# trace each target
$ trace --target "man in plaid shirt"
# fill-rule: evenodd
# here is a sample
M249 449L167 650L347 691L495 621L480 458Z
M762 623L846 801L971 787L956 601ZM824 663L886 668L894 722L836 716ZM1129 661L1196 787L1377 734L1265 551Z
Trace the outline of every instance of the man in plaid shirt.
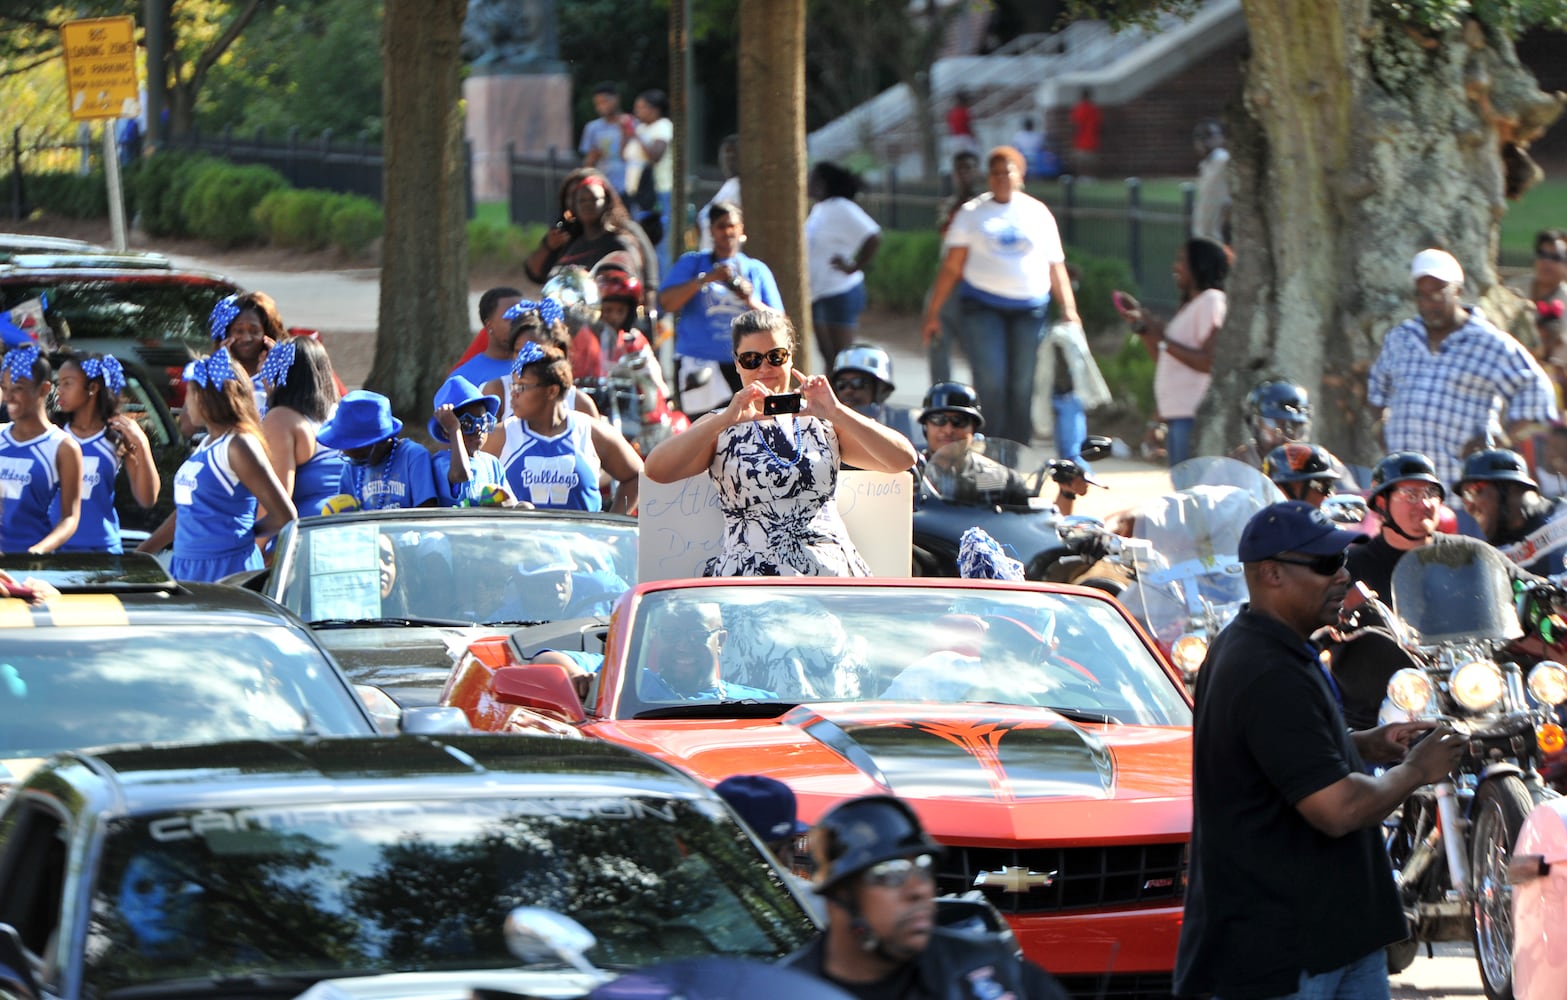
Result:
M1463 453L1472 444L1505 444L1502 419L1506 413L1506 433L1513 441L1530 435L1558 417L1553 388L1546 373L1523 345L1488 321L1477 307L1466 307L1461 300L1465 275L1456 259L1442 250L1426 249L1415 256L1412 267L1418 314L1387 332L1380 353L1368 376L1368 401L1373 407L1386 408L1383 436L1387 451L1416 451L1430 457L1443 483L1452 484L1460 477Z

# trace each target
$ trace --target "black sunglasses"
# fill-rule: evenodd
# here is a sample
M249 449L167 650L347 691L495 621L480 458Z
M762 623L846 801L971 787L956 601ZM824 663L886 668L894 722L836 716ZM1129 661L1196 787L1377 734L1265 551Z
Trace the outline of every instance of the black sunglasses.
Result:
M834 380L833 385L835 391L851 390L858 391L874 388L875 380L869 376L856 374L840 376Z
M1347 549L1337 553L1306 558L1295 559L1278 556L1272 557L1272 561L1293 565L1305 567L1318 576L1331 577L1335 575L1347 565Z
M1567 257L1560 253L1554 251L1542 250L1537 250L1534 256L1538 259L1547 260L1559 263L1567 261Z
M934 413L925 417L924 422L939 427L951 426L960 429L973 425L973 419L966 415L955 413Z
M736 365L746 370L755 370L761 367L764 358L771 367L782 368L789 364L792 352L787 348L774 348L764 353L751 351L735 354Z

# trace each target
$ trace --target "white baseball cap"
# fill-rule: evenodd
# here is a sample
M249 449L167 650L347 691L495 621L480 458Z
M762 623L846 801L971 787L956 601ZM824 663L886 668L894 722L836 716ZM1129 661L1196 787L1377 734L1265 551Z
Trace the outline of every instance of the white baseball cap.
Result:
M1464 275L1461 265L1450 253L1437 249L1427 249L1418 253L1414 258L1412 265L1412 279L1417 281L1422 277L1429 276L1449 284L1463 285Z

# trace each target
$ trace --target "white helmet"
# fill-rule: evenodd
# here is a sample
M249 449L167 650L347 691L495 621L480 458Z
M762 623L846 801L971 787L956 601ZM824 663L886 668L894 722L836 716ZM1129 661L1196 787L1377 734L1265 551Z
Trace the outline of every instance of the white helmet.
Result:
M552 298L561 304L565 311L568 328L574 333L578 328L596 326L599 320L599 293L597 284L588 270L577 266L569 266L559 270L544 283L541 293L544 297Z
M834 361L832 373L835 375L842 370L858 370L870 374L883 383L883 388L879 396L883 398L894 390L891 359L886 351L873 345L860 343L852 346L838 353Z

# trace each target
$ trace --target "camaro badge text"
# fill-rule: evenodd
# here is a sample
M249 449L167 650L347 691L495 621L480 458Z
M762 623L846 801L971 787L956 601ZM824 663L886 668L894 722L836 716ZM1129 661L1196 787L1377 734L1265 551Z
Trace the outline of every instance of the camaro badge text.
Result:
M1056 871L1040 872L1019 866L1007 866L997 871L987 871L978 873L973 882L974 887L990 887L1013 893L1025 893L1037 888L1050 887L1058 873Z

